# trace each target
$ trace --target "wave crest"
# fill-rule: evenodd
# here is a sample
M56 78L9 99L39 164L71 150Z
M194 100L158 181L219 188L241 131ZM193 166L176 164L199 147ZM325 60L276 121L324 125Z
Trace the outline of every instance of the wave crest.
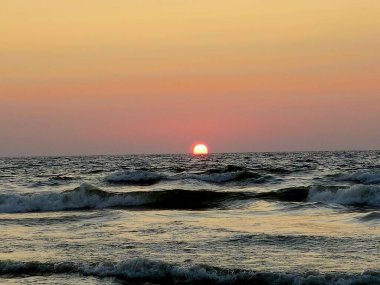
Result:
M110 192L99 189L89 184L84 183L76 189L63 192L51 192L28 194L0 194L0 212L6 213L21 212L50 211L57 211L87 209L112 208L112 207L129 208L162 209L205 209L221 207L225 207L229 204L234 201L249 199L251 194L240 192L220 192L204 190L196 191L178 189L174 190L143 191L125 192Z
M181 189L149 191L115 192L105 191L85 183L73 190L61 192L47 192L28 194L0 194L0 212L7 213L21 212L52 211L111 208L116 207L130 209L138 208L143 209L203 210L207 209L239 207L251 201L260 200L265 200L289 202L317 202L334 203L344 205L380 207L380 186L372 185L356 185L349 188L325 187L308 187L295 187L260 193L240 191L188 190Z
M375 212L371 212L364 215L359 218L360 220L368 222L366 221L376 221L380 222L380 212L378 211L373 211Z
M380 172L379 168L374 170L361 170L351 173L341 175L336 179L339 181L346 181L359 183L367 185L372 184L380 184Z
M28 194L0 194L0 212L6 213L21 212L50 211L58 211L78 209L103 208L115 206L119 204L128 205L138 205L139 201L135 197L127 196L122 196L101 190L89 184L85 183L76 189L62 192L47 192Z
M376 206L380 206L380 187L375 185L355 185L349 188L331 189L321 189L318 187L314 187L310 189L307 199L307 201L312 202L322 202L335 203L343 205L355 205Z
M343 205L361 206L380 207L380 186L374 185L355 185L351 187L344 188L337 186L315 186L293 187L262 193L255 194L255 198L270 200L289 202L318 202L333 203Z

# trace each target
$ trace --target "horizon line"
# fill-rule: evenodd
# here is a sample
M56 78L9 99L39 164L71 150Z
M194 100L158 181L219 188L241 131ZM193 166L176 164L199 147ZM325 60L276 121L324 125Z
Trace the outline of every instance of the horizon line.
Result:
M0 159L7 158L47 158L52 157L50 158L65 157L82 157L105 156L154 156L177 155L194 155L190 152L182 153L136 153L102 154L57 154L35 155L18 155L4 156L0 155ZM380 151L380 149L337 149L333 150L294 150L272 151L249 151L233 152L235 151L229 152L212 152L204 156L226 154L242 154L265 153L303 153L334 152L375 152Z

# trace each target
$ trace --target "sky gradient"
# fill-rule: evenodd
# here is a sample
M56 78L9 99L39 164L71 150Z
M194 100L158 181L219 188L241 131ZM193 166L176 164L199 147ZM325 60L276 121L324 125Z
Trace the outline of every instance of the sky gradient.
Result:
M367 149L380 149L380 16L380 2L369 0L256 1L252 0L219 1L145 0L136 1L118 0L70 0L64 1L36 0L32 1L12 0L0 4L0 156L29 155L56 155L153 153L187 153L194 142L205 141L213 152Z

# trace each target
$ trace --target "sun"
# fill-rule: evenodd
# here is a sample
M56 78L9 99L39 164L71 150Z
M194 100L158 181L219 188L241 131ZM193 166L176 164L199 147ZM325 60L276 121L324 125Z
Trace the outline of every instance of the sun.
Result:
M193 148L193 154L196 155L204 155L208 154L208 147L204 144L196 144Z

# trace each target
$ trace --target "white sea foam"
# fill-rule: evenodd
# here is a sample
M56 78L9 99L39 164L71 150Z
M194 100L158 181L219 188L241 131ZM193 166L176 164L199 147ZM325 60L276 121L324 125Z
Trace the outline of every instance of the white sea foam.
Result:
M345 205L357 205L359 204L371 206L380 206L380 186L372 185L355 185L349 188L346 188L330 190L324 189L322 190L318 188L311 188L307 200L310 202L322 202L335 203Z
M204 265L178 265L160 261L154 261L142 258L117 262L101 262L93 264L76 264L72 262L47 263L33 262L0 261L0 274L9 276L21 274L41 275L46 274L82 274L87 276L106 277L113 277L126 280L136 280L152 282L175 284L241 284L308 285L312 284L329 285L377 284L380 282L380 275L378 272L350 273L338 273L322 274L317 272L301 274L266 272L259 272L231 269L222 269Z
M360 170L352 173L344 174L338 177L337 180L342 181L350 181L357 182L368 185L369 184L379 184L380 182L380 172L379 168L374 170Z

